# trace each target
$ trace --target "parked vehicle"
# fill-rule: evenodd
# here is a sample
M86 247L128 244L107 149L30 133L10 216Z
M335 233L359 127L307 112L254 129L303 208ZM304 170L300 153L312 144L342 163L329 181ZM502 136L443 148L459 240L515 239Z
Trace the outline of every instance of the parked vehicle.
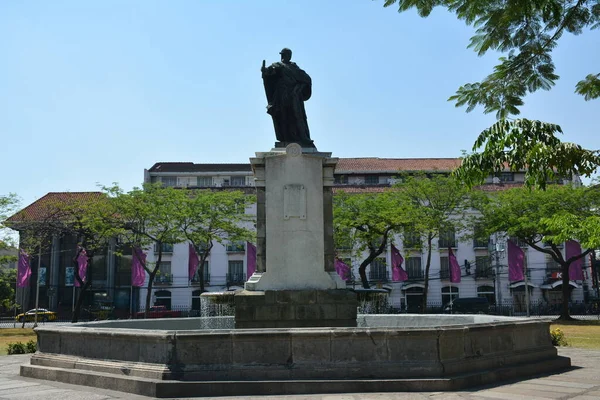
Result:
M43 322L49 321L53 321L57 319L57 313L53 312L46 309L38 308L37 311L37 316L38 314L37 320ZM24 322L30 322L35 321L36 308L23 313L19 314L14 318L20 322L26 321Z
M150 307L147 314L147 318L178 318L182 316L181 311L168 310L166 306L159 305ZM144 312L143 311L136 313L136 318L144 318Z
M487 298L483 297L473 297L471 298L457 298L450 302L446 304L444 308L444 312L449 313L463 314L476 313L490 313L490 305Z

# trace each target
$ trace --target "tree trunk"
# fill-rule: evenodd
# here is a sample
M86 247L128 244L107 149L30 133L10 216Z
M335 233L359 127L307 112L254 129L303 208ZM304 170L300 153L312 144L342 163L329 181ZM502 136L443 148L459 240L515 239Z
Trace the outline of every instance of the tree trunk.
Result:
M428 294L429 280L429 275L431 263L432 243L432 237L427 237L427 244L428 250L424 278L424 286L423 295L422 308L421 312L425 314L427 307Z
M144 318L147 318L150 306L152 293L153 282L155 278L158 268L155 268L149 275L149 279L147 288L147 292L145 302Z
M79 267L77 259L81 251L81 249L76 252L76 257L72 260L75 270L74 276L76 281L84 285L80 286L80 287L72 317L72 323L77 323L79 319L81 310L84 300L86 291L91 285L91 279L85 279L87 277L79 277ZM89 271L90 267L93 263L93 255L88 256L88 267L86 270L86 275L90 275ZM72 289L75 290L75 284ZM82 282L84 278L86 282Z
M89 280L84 283L84 284L79 291L77 298L76 304L73 312L72 319L71 323L77 323L80 315L81 307L82 307L85 296L84 295L87 290L91 285L89 281Z
M569 302L571 291L569 275L569 269L570 263L561 264L562 272L562 300L561 311L560 315L558 319L565 321L571 321L576 320L570 316L569 309Z
M363 287L363 288L368 289L370 289L370 285L367 278L366 273L366 267L372 262L375 257L371 252L368 257L360 264L359 269L359 273Z

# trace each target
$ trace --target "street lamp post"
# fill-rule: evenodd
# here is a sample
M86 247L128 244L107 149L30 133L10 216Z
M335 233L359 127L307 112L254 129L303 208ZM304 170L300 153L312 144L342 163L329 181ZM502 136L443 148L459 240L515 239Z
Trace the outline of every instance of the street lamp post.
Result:
M505 248L505 242L499 239L497 234L494 239L489 241L488 248L490 255L494 254L495 264L494 266L496 271L494 280L496 288L496 296L497 302L502 308L502 294L500 272L501 267L500 262L500 255L504 252Z

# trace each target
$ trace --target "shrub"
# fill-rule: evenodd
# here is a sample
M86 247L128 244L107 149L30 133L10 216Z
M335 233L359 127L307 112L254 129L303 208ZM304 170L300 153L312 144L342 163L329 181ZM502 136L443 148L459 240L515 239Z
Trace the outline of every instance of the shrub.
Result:
M15 343L8 343L7 348L7 353L8 355L17 354L25 354L26 352L26 347L22 342L19 342Z
M26 343L27 354L28 353L35 353L37 349L37 345L36 341L32 340L31 340Z
M561 329L557 328L550 330L550 332L553 346L567 346L568 344L564 333Z

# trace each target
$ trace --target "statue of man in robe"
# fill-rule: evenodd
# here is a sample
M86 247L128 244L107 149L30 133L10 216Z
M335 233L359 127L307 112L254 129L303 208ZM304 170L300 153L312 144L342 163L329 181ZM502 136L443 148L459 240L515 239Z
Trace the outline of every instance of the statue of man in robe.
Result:
M312 84L310 76L291 61L292 50L285 48L280 51L281 61L274 63L268 67L265 66L265 61L263 60L261 69L263 81L268 102L267 111L272 117L277 140L281 143L277 147L284 147L290 143L297 143L304 147L315 147L310 136L304 104L311 96Z

